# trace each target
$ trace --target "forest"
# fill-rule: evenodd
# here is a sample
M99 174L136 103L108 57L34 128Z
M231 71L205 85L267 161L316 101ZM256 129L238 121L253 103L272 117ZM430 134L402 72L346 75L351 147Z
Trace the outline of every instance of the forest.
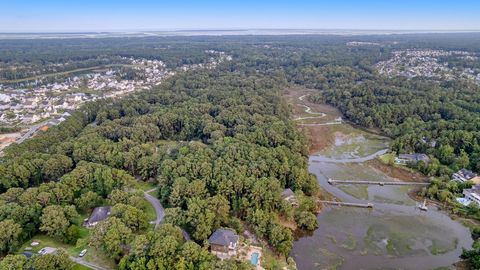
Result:
M153 89L115 100L107 99L86 104L60 125L19 145L11 145L0 159L0 238L1 268L69 269L71 265L66 254L46 256L30 261L16 254L21 245L39 233L74 245L78 240L82 225L80 216L90 213L95 206L112 205L112 216L92 230L88 244L104 252L123 269L249 269L247 264L227 260L220 261L205 249L206 240L216 228L228 227L240 232L249 229L279 255L287 257L294 241L292 230L283 225L283 221L293 222L300 228L312 230L318 226L316 216L319 187L315 177L307 171L308 143L290 119L290 108L281 97L281 90L294 83L319 91L309 97L311 101L330 104L338 108L350 122L375 130L394 139L391 149L397 153L424 152L432 158L431 164L420 164L417 169L428 175L437 177L428 196L451 199L467 186L446 184L453 171L466 167L480 173L480 100L478 84L462 80L441 81L420 77L409 79L380 75L373 65L390 58L392 50L414 47L479 52L480 34L433 35L349 36L306 36L184 37L123 39L0 40L0 79L18 79L41 73L55 72L112 63L124 57L138 57L161 60L172 67L205 61L203 51L213 49L232 55L234 60L211 70L200 70L178 74ZM140 182L154 183L159 188L158 197L166 209L165 223L156 230L150 231L142 192L130 192ZM299 199L299 207L293 207L279 196L285 188L291 188ZM351 41L377 42L378 46L348 46ZM479 216L477 209L466 209L465 216ZM181 229L189 232L193 241L184 240ZM452 66L474 66L454 60ZM27 67L12 72L11 66ZM69 63L56 68L58 63Z
M2 235L0 242L1 254L15 253L22 243L39 233L70 243L76 243L80 225L79 214L90 212L93 207L106 204L112 205L112 216L94 228L88 244L101 250L118 263L120 269L143 269L148 266L157 269L245 269L246 265L232 261L219 261L202 247L213 231L220 227L230 227L240 232L247 227L271 246L279 254L287 256L293 244L292 231L280 223L280 218L296 222L300 228L313 229L317 226L314 212L318 210L315 201L319 188L314 176L307 172L307 145L305 139L289 119L289 107L280 97L280 91L286 85L284 80L249 73L234 63L216 70L191 72L172 78L153 90L146 91L117 100L105 100L87 104L60 125L24 143L7 148L0 164L0 215ZM159 197L166 209L165 224L155 231L149 230L141 194L128 192L138 181L152 181L159 186ZM295 208L279 196L284 188L292 188L299 198L300 206ZM20 263L18 256L8 255L2 262L4 267ZM22 264L25 269L31 266L41 270L43 262L34 261ZM194 242L184 241L179 227L184 228L192 237ZM49 263L55 263L60 258L52 258ZM56 265L60 269L69 269Z

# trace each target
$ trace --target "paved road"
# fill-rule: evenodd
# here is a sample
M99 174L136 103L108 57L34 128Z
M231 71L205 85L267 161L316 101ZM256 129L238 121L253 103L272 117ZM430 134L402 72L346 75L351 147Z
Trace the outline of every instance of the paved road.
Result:
M86 261L83 258L70 256L70 259L78 264L80 264L84 266L88 267L95 270L112 270L109 268L102 267Z
M39 130L39 128L47 124L54 119L48 119L38 124L31 126L29 130L15 142L18 144L20 144L22 143L27 139L31 138L33 134Z
M150 190L144 192L144 198L154 207L156 214L156 219L153 223L155 224L155 228L156 227L162 222L165 215L165 212L163 207L158 199L153 196L148 193L150 193L158 189L156 188L154 188Z
M33 126L22 136L15 142L18 144L20 144L24 142L25 140L30 138L41 126L44 122L40 123L42 124L38 124Z
M165 216L165 212L163 207L158 199L153 196L148 193L150 193L156 190L158 188L154 188L152 189L144 192L144 197L155 209L157 219L151 222L155 224L155 227L159 227L158 226L163 220ZM185 240L190 241L191 237L188 232L183 229L182 228L182 233Z

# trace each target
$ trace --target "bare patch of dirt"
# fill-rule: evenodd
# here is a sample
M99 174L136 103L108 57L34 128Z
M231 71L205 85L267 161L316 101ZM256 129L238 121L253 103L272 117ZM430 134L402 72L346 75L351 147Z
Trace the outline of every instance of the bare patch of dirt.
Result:
M281 216L280 218L279 216L279 223L283 226L289 228L294 231L298 229L298 227L295 221L290 221L285 218Z
M330 126L299 126L299 129L304 133L307 138L309 142L309 154L313 154L325 149L334 143L335 139L334 135L330 131Z
M372 167L379 170L390 177L401 180L401 181L412 182L424 182L428 181L428 177L422 174L417 172L413 172L394 166L388 165L383 163L377 159L373 159L373 160L368 161L367 164Z

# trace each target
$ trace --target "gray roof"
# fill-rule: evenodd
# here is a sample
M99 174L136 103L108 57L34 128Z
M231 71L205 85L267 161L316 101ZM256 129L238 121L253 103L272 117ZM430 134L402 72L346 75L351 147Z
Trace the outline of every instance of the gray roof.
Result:
M229 243L234 243L238 242L239 237L233 230L229 229L217 229L210 237L208 240L210 244L212 244L224 246L228 246L231 244Z
M457 172L457 174L458 174L466 179L470 180L471 179L477 176L478 175L469 170L465 169L462 169Z
M104 206L100 207L96 207L93 211L91 215L88 220L88 223L92 223L101 221L106 219L110 214L111 210L111 206Z
M285 198L290 196L294 196L294 192L289 188L286 189L285 188L281 194L282 198Z
M469 189L464 189L463 192L465 194L472 193L476 193L474 194L480 195L480 185L473 185L475 186L471 186L473 187Z

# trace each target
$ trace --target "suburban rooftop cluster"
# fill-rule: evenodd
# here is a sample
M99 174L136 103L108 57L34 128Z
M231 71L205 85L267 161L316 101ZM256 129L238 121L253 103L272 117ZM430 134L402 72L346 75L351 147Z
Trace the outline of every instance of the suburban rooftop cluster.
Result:
M379 62L375 66L380 74L382 74L393 77L394 76L401 76L409 78L420 77L425 77L434 79L453 80L459 76L480 83L480 70L476 69L468 68L450 67L448 61L443 61L439 58L455 57L470 61L475 61L479 57L474 53L463 51L451 51L428 49L409 49L405 50L396 50L392 52L392 57L388 60Z

